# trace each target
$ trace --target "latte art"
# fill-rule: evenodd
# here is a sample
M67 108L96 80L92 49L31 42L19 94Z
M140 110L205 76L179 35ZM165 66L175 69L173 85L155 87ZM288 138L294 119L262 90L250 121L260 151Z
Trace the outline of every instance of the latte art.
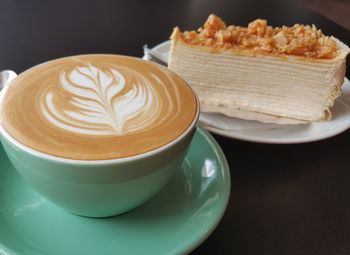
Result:
M163 112L163 108L168 107L166 114L177 114L173 112L173 103L169 95L163 99L154 88L149 80L141 74L129 69L128 72L133 73L134 81L131 85L127 87L124 75L119 71L115 69L111 69L104 71L89 63L85 66L78 66L70 72L64 71L59 76L59 85L67 92L71 95L67 103L71 105L73 110L58 107L54 102L55 93L48 91L41 103L41 110L46 119L58 127L66 130L72 132L89 135L123 135L145 130L167 119L167 116L160 116Z
M75 159L92 160L121 158L139 154L158 148L174 140L186 131L198 115L197 99L185 81L167 69L145 61L134 58L112 55L84 55L54 60L37 66L26 71L18 76L4 91L0 104L0 120L3 127L11 136L21 143L35 150L60 157Z

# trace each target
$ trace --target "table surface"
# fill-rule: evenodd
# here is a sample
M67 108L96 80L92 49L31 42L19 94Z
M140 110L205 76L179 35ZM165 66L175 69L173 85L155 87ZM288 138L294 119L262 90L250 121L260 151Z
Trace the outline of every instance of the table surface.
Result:
M191 254L350 254L350 169L349 165L350 139L350 130L339 135L319 142L290 145L261 144L241 141L214 135L226 155L230 167L232 183L231 198L226 212L222 220L212 235ZM210 13L218 14L229 24L245 25L256 18L266 18L271 25L278 26L297 23L314 24L326 34L334 35L350 46L350 35L349 31L308 8L296 1L212 0L142 1L133 0L67 1L22 1L0 0L0 69L10 69L20 72L34 65L51 59L69 55L88 53L112 53L136 56L142 56L142 45L147 44L153 46L168 39L173 27L178 25L183 29L194 29L200 27Z

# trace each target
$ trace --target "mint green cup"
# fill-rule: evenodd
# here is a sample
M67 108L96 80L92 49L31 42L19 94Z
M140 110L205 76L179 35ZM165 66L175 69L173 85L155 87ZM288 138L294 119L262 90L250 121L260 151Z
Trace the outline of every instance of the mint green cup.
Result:
M16 169L32 188L53 203L62 208L77 215L92 217L106 217L121 214L133 209L147 201L162 189L177 171L181 171L181 164L185 157L196 129L199 113L199 104L197 98L197 110L196 115L189 127L181 135L171 142L154 150L141 154L124 158L105 160L76 160L57 157L34 150L22 144L9 135L7 131L0 125L1 142L8 157Z
M180 137L164 146L152 151L134 156L120 159L87 161L59 158L36 151L21 144L10 136L0 125L1 141L7 155L12 163L20 174L36 191L56 205L75 214L91 217L108 217L126 212L146 202L166 185L176 171L180 170L181 164L186 155L192 138L194 134L198 117L198 112L196 118L191 125Z

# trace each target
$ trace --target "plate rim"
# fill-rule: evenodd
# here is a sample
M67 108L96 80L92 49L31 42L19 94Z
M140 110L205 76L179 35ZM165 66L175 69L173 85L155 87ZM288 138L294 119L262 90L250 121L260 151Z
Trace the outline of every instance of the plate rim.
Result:
M229 165L225 155L221 147L215 139L210 133L210 132L203 128L197 125L197 130L199 131L210 146L218 159L222 168L224 172L222 175L225 182L222 188L225 196L222 199L222 206L215 220L211 224L210 229L199 239L190 246L189 249L181 251L184 254L190 253L198 247L212 234L219 224L225 214L231 195L231 178Z

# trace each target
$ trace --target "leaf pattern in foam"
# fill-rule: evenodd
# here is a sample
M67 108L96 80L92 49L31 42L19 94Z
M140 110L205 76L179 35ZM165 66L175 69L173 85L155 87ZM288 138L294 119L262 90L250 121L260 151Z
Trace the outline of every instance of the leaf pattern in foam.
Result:
M138 86L134 84L130 90L123 96L116 101L114 105L114 109L117 114L118 124L119 129L123 130L123 123L127 122L130 119L134 118L138 115L142 114L142 112L148 110L144 107L147 101L152 101L152 94L149 87ZM133 131L130 129L129 127L129 131Z
M140 78L141 83L134 83L129 91L120 96L121 92L125 87L126 81L122 74L115 69L111 69L104 71L90 64L86 66L80 66L69 72L64 72L60 74L59 80L60 84L64 90L70 93L71 97L70 103L74 109L57 109L53 99L53 95L46 95L46 101L44 106L42 107L44 115L49 121L59 127L72 132L77 132L89 135L120 135L136 131L143 128L148 123L152 123L157 117L157 111L151 111L153 100L157 106L156 94L152 86L147 79ZM126 126L127 121L138 119L133 124Z

